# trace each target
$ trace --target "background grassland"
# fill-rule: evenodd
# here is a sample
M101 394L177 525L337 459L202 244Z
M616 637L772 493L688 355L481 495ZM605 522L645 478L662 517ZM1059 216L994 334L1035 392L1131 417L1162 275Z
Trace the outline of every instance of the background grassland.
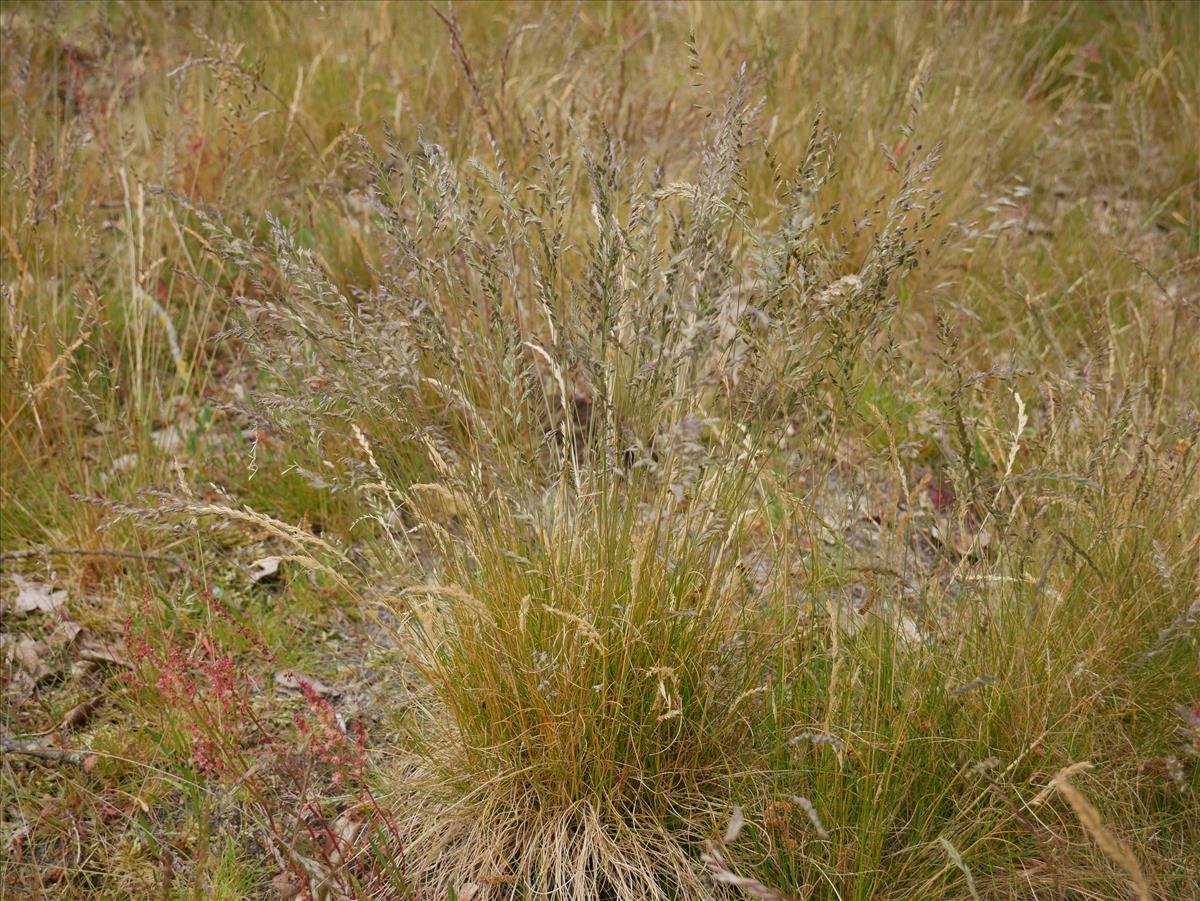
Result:
M5 3L2 16L0 542L4 568L3 894L15 897L331 897L1185 898L1200 894L1200 659L1200 509L1196 449L1200 376L1200 13L1196 4L262 4ZM12 575L67 591L61 608L22 613ZM290 670L333 688L302 698ZM251 578L259 559L277 557L278 572ZM361 725L366 758L349 749Z

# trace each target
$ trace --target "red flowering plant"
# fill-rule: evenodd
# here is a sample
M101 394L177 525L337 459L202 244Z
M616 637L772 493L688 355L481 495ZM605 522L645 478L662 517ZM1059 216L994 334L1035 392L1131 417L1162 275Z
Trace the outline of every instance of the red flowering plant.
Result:
M366 730L360 722L345 723L335 708L307 678L294 676L304 705L287 720L269 715L264 706L270 699L260 680L238 658L221 633L249 646L258 658L277 664L276 654L205 586L197 593L211 616L190 634L179 624L169 624L153 612L149 596L144 596L138 615L127 620L126 629L134 690L154 693L158 702L143 708L160 710L169 753L202 784L217 784L239 792L283 871L289 897L360 897L379 889L412 895L403 879L402 850L393 821L372 792L365 776L368 762Z

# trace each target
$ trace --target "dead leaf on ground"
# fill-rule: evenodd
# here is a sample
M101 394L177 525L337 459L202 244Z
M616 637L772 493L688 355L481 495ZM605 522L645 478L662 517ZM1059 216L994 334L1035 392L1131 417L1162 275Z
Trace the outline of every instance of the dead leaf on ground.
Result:
M31 677L35 685L52 675L53 671L45 662L44 658L47 653L48 649L44 642L22 637L12 645L12 656L21 669Z
M9 675L8 682L5 688L5 696L7 701L16 707L22 705L33 698L36 688L34 681L31 676L22 669L17 669Z
M278 574L281 558L277 556L269 556L255 561L251 564L250 577L251 584L255 584L268 579Z
M295 878L291 873L281 873L272 879L272 885L279 894L280 901L290 901L298 896L304 888L304 882Z
M24 703L33 697L39 684L54 673L54 669L47 665L44 659L48 652L45 643L22 636L16 637L6 634L0 634L0 653L8 670L5 674L8 679L5 688L7 699L16 704Z
M73 621L65 620L58 624L46 638L46 642L49 647L56 649L72 643L82 630L81 626Z
M118 640L111 641L98 638L85 629L79 631L76 641L76 655L80 660L98 663L107 663L128 668L132 666L125 651L123 642Z
M66 712L63 716L61 723L62 729L76 729L86 721L99 705L100 701L98 698L92 698L76 705Z
M990 545L994 532L990 525L986 523L978 529L973 529L962 523L957 523L948 517L938 517L931 530L932 537L939 541L947 550L951 551L961 558L973 553L978 554Z
M52 586L27 580L18 574L14 573L11 578L18 590L13 609L16 614L23 614L36 611L47 612L54 612L63 606L67 599L67 592L63 590L54 590Z
M328 849L328 858L331 865L337 867L348 857L355 841L363 827L362 823L352 818L346 813L337 818L332 827L331 831L334 847Z
M274 680L276 685L281 688L292 691L302 691L302 684L308 684L317 695L323 698L338 697L342 692L338 689L328 685L308 675L292 669L287 669L276 672Z

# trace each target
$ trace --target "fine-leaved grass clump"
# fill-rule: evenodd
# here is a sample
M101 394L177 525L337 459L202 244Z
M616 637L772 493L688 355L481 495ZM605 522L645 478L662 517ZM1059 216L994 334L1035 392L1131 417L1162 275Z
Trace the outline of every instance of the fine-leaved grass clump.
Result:
M746 488L716 476L705 479L683 503L664 490L646 492L645 480L590 479L580 495L566 482L534 508L516 508L509 500L478 504L464 515L461 536L444 535L447 567L438 583L412 586L403 593L416 666L429 682L431 698L411 723L415 774L395 786L411 837L406 844L412 871L433 886L486 881L569 897L667 897L708 892L691 852L726 813L734 779L752 774L768 736L758 730L760 697L788 668L799 612L781 584L759 585L740 566L747 521L727 516L731 495Z

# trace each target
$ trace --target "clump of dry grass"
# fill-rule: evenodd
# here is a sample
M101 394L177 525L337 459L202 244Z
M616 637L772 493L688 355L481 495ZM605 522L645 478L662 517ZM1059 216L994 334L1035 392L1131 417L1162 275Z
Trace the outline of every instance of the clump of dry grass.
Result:
M641 502L637 485L598 482L578 498L561 490L540 509L520 510L503 503L474 510L446 550L448 590L413 599L408 640L433 693L428 706L412 725L418 775L396 787L413 836L406 844L415 876L436 886L492 879L570 897L652 897L708 893L690 850L728 803L731 779L757 763L765 736L755 733L757 696L780 677L780 645L788 645L794 617L777 593L756 590L738 571L743 525L723 519L718 486L706 486L680 508L668 492Z

